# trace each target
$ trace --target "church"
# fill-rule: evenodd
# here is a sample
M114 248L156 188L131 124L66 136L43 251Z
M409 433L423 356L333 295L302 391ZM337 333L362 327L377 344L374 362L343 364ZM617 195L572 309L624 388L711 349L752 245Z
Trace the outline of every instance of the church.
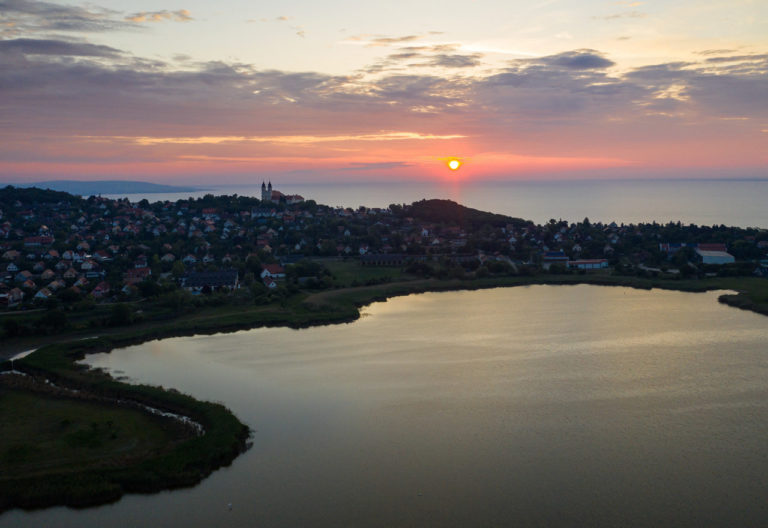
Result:
M261 188L261 202L279 202L281 197L283 196L281 192L277 191L273 191L272 184L270 180L267 186L263 180Z
M289 204L303 203L304 199L301 195L285 195L281 192L273 189L271 181L267 184L263 180L261 188L261 203L277 203L284 201Z

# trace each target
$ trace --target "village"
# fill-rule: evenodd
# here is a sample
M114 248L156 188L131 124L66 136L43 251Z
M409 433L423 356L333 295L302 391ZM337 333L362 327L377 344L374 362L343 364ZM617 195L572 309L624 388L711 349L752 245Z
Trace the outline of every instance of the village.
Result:
M269 302L271 293L338 288L330 263L340 261L353 262L361 268L382 267L397 269L408 276L469 279L476 277L549 273L607 273L670 278L749 275L768 276L768 233L765 229L654 223L634 225L592 223L587 219L576 223L553 219L541 226L525 220L472 210L445 200L431 200L382 208L349 208L324 206L296 195L286 196L273 188L263 184L261 198L207 195L203 198L149 203L92 196L87 199L59 192L8 187L0 190L0 310L62 309L159 297L181 289L195 295L245 291L259 302ZM365 284L365 275L355 285Z

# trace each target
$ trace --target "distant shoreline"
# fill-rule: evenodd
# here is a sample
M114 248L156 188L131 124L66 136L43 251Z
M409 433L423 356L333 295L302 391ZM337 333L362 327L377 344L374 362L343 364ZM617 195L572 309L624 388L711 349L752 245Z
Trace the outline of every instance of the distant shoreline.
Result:
M141 181L105 180L95 180L91 181L79 180L52 180L40 182L5 184L21 188L37 188L69 193L75 195L86 196L124 194L152 194L194 192L202 192L208 190L203 187L167 185Z

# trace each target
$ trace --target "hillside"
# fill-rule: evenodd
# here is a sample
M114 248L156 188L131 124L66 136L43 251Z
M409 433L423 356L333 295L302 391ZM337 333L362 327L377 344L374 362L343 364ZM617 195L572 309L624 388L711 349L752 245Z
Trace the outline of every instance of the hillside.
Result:
M406 206L390 206L395 214L401 217L411 217L421 221L439 223L450 223L454 222L466 229L475 229L485 225L490 225L496 227L501 227L511 224L518 228L531 223L522 219L494 213L482 211L464 206L450 200L438 199L425 199Z

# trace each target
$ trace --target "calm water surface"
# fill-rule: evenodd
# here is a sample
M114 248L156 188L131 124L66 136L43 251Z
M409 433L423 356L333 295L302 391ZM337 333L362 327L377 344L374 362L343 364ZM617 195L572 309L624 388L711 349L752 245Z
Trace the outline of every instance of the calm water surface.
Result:
M30 513L16 511L0 516L0 527L211 526L253 527L410 526L765 526L768 522L768 328L767 318L717 304L717 293L696 294L585 286L537 286L469 292L432 293L394 299L365 308L365 317L351 324L300 330L271 328L214 336L167 339L88 358L90 363L138 380L176 388L202 398L223 402L255 430L252 449L193 489L143 496L130 495L115 504L81 511L60 508Z

